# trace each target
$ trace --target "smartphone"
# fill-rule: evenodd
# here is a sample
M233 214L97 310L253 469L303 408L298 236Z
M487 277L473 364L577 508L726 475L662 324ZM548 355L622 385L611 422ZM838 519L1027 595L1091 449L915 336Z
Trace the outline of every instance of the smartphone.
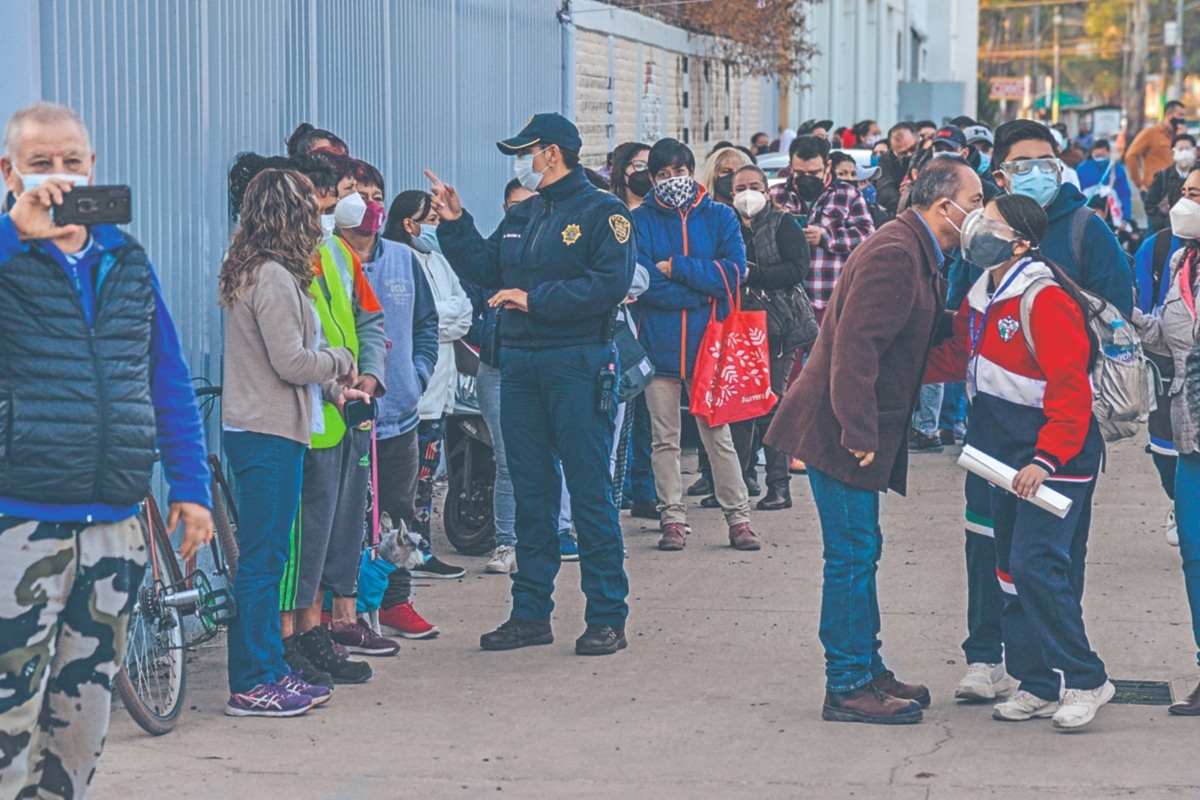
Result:
M374 403L368 403L362 400L349 400L344 407L344 412L346 423L349 428L355 428L365 423L374 421L376 417L376 407Z
M54 206L53 215L55 224L59 226L75 224L89 226L104 224L122 225L131 222L131 190L129 186L119 185L104 185L102 186L75 186L71 192L64 194L63 204Z
M802 214L793 214L793 216L799 226L803 229L808 227L809 218L807 214L800 213Z

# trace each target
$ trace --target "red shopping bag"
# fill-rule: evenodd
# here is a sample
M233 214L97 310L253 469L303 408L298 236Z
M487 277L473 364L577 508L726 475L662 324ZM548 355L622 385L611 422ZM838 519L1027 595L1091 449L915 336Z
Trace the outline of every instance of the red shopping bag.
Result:
M770 385L769 349L765 311L742 311L740 290L730 293L727 285L731 311L724 321L718 323L715 316L716 304L714 299L709 324L702 339L693 374L689 405L692 414L702 418L713 427L758 417L768 412L778 400Z

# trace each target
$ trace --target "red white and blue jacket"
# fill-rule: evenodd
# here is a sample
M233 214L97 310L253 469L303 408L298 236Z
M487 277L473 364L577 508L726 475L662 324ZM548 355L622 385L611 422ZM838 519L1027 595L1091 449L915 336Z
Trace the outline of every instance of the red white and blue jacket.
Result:
M1036 358L1030 350L1021 327L1020 300L1035 279L1053 277L1048 265L1030 258L1013 268L996 294L991 295L991 274L987 272L973 285L954 321L953 335L932 350L924 379L928 383L966 381L972 417L968 432L968 443L1017 469L1034 462L1048 471L1054 480L1087 481L1096 476L1103 453L1103 441L1092 413L1093 396L1088 367L1090 346L1082 311L1059 286L1048 286L1036 295L1029 317Z

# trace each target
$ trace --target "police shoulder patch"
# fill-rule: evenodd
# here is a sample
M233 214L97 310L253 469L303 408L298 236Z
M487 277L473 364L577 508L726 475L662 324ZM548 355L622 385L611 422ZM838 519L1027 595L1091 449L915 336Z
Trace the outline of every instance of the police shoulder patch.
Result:
M631 229L631 224L627 218L619 214L614 214L609 217L608 221L616 239L620 244L624 244L629 240Z

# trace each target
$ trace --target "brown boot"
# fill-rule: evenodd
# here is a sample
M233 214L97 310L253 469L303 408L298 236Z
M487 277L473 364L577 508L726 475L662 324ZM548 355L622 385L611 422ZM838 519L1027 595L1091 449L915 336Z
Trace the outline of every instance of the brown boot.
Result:
M746 551L756 551L761 549L761 542L751 529L748 522L743 522L729 527L729 538L731 546L737 550Z
M686 541L686 531L685 526L681 523L666 523L662 529L662 536L658 544L658 549L666 551L679 551L684 549Z
M923 708L928 708L931 702L931 696L928 688L922 685L905 684L897 680L894 674L890 669L875 677L872 684L887 694L900 699L916 701Z
M1168 712L1173 715L1188 716L1200 716L1200 683L1197 686L1185 701L1172 705L1168 708Z
M822 718L827 721L857 722L892 725L920 723L923 718L923 711L917 702L889 696L872 683L855 691L846 693L826 693L822 714Z

